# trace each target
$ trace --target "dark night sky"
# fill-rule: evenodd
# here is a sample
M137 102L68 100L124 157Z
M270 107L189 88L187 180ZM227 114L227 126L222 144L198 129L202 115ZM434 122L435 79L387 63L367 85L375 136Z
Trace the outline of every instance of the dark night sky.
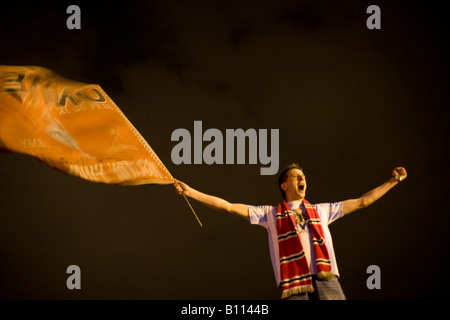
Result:
M448 46L444 12L436 1L153 1L111 2L67 1L3 4L0 13L0 65L42 65L69 79L100 84L143 135L172 174L197 189L232 201L250 204L276 204L280 199L275 176L261 176L258 165L175 165L171 159L171 133L179 127L193 132L194 120L203 120L203 129L280 129L280 167L296 161L304 167L308 181L307 199L312 203L337 201L357 197L388 179L392 168L400 164L408 169L408 179L368 208L334 222L331 227L343 289L349 299L406 299L449 298L446 272L448 260L448 212L442 205L448 195L446 162L448 106ZM25 155L0 153L0 297L4 299L279 299L280 293L276 287L269 256L266 231L239 218L216 212L196 202L191 202L204 225L201 229L184 200L169 186L151 185L128 187L98 184L65 175ZM381 6L381 30L366 29L366 8L372 3ZM375 264L381 268L382 290L366 289L367 266ZM81 9L81 30L66 29L67 5L78 4ZM80 266L82 290L68 290L66 268L73 264Z

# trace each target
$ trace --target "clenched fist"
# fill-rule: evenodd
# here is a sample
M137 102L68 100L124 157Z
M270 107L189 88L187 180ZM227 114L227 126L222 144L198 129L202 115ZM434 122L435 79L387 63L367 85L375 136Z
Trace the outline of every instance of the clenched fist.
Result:
M187 195L188 195L189 191L190 191L190 187L186 184L180 181L176 180L175 179L174 186L175 188L177 193L180 195L184 194Z
M392 173L392 177L399 181L399 182L404 180L405 178L406 180L407 174L406 169L402 167L397 167L393 169Z

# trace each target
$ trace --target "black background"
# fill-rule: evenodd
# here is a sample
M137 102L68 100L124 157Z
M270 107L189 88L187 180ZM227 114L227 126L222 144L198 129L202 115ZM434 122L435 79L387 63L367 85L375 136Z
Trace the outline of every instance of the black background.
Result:
M150 1L110 2L66 1L2 4L0 11L0 65L42 65L65 77L82 82L100 84L150 144L172 175L198 189L232 201L256 205L278 203L280 197L276 183L277 176L261 176L258 165L173 165L171 132L182 127L193 133L194 120L203 120L203 129L280 129L280 169L291 162L300 162L308 177L308 200L313 203L338 201L359 196L388 179L393 166L402 165L408 170L408 179L367 209L338 220L331 227L343 287L348 299L423 299L448 298L448 211L446 207L448 171L446 167L448 104L448 44L445 11L434 1ZM0 159L0 297L4 299L279 299L268 251L266 230L236 217L218 213L196 202L191 202L204 225L201 229L183 198L176 194L172 186L150 185L129 187L95 184L56 171L28 156L2 153ZM366 29L366 8L373 3L381 8L381 30ZM81 7L81 30L68 30L66 8L72 3ZM81 290L68 290L66 268L73 263L81 268ZM377 264L381 269L381 290L368 290L366 267Z

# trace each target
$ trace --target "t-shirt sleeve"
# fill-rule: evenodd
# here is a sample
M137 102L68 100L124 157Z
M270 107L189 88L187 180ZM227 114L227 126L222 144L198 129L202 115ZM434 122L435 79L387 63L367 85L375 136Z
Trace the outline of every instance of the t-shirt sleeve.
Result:
M336 202L334 203L323 203L314 205L320 216L322 221L322 223L327 224L327 225L342 217L343 217L343 202Z
M259 225L267 229L268 225L268 215L273 213L273 206L269 206L265 205L266 206L249 206L249 220L251 224L254 224Z

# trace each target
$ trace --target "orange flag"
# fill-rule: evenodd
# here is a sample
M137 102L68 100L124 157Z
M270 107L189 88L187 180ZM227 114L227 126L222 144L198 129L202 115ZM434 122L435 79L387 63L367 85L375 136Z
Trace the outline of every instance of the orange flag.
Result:
M66 79L45 68L33 66L0 66L0 148L13 152L28 154L61 171L91 181L110 184L135 185L152 183L163 184L175 183L173 177L152 149L117 106L98 85L81 83Z

